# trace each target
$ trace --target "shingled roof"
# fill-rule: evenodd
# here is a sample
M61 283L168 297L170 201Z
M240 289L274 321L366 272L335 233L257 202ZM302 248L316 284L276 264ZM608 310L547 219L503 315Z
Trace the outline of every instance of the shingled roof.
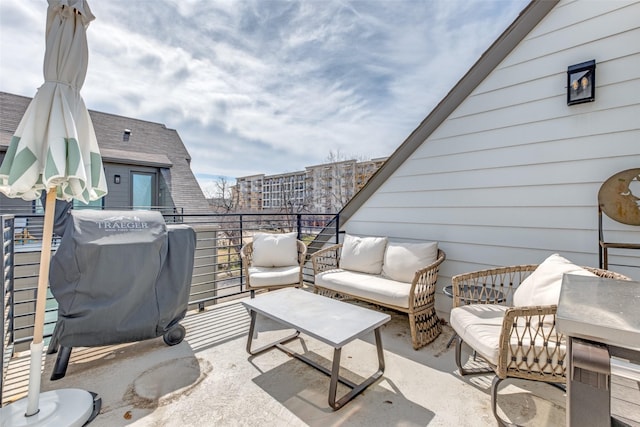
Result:
M190 167L191 157L176 130L168 128L163 124L89 110L104 163L129 164L168 168L170 177L164 176L170 188L171 196L176 207L183 209L184 213L204 213L211 212L208 203ZM12 136L32 98L0 92L0 151L6 151ZM122 141L125 129L132 131L128 141Z

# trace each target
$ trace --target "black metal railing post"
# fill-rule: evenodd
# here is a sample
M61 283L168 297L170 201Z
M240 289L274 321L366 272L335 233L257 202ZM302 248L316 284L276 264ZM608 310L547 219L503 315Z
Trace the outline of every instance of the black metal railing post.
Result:
M13 215L2 215L0 221L1 230L0 237L0 250L3 262L1 275L2 315L2 327L0 331L0 398L3 394L3 389L9 365L4 363L13 355L14 337L14 300L13 296L14 282L14 228L15 224Z
M245 284L244 271L244 261L240 256L240 286L241 292L243 288L244 289ZM242 247L244 239L243 219L243 215L241 213L239 216L239 226L240 244L240 248Z

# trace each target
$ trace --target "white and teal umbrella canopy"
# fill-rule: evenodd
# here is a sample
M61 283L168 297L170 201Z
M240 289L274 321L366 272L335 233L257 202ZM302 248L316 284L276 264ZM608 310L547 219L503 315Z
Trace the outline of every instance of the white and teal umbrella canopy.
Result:
M91 119L80 93L86 75L88 63L87 27L94 17L85 0L48 0L46 35L46 48L44 62L44 83L37 91L16 130L0 169L0 192L11 198L34 200L40 197L41 192L56 188L56 198L67 201L75 199L86 203L99 199L107 194L107 186L97 140Z

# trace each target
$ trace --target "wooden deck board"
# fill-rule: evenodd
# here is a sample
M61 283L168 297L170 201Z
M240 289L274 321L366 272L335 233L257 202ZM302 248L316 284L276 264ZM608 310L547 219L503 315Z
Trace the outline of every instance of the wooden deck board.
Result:
M640 427L640 382L617 376L612 376L611 383L611 414L619 420L633 427Z

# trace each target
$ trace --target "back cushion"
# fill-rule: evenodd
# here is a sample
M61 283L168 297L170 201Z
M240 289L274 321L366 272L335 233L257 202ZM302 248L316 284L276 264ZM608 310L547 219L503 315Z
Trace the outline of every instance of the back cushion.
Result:
M388 242L384 256L382 275L397 281L411 283L417 270L424 268L436 261L438 250L437 242L419 243L408 243Z
M340 260L340 267L347 270L373 274L380 274L382 269L383 259L385 249L387 242L387 237L359 237L346 234L344 240Z
M298 265L297 235L296 231L291 233L276 234L262 233L255 233L253 243L253 252L252 265L258 267L281 267Z
M513 300L515 306L555 305L558 304L563 274L571 274L596 277L596 275L585 269L572 263L558 254L553 254L540 264L519 286L514 293Z

